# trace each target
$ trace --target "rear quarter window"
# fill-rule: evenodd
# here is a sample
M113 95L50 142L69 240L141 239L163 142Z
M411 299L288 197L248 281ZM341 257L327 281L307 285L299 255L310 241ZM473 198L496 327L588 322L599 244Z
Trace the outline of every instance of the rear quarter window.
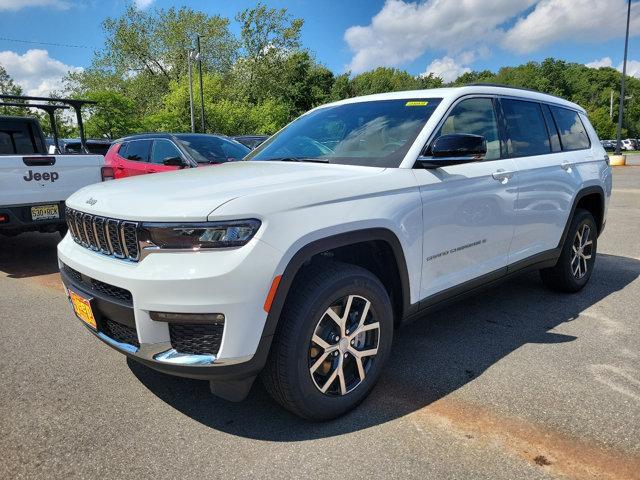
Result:
M586 149L590 148L590 142L584 125L577 112L565 108L552 106L550 108L555 121L559 133L563 151Z

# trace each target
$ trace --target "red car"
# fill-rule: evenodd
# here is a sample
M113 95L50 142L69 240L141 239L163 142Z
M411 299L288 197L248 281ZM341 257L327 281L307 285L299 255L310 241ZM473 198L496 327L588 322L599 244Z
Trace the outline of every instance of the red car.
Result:
M192 168L204 165L213 165L241 159L250 152L249 148L232 139L217 135L199 134L177 134L151 133L126 137L115 141L109 149L105 157L105 166L112 168L116 179L145 174L174 170L184 168Z

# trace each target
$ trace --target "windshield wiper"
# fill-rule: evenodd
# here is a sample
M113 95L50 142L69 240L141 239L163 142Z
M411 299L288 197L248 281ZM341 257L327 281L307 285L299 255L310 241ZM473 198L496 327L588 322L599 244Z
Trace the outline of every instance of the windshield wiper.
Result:
M280 157L278 158L268 159L271 161L279 161L298 162L302 162L323 163L330 163L328 159L324 159L320 157L313 158L311 157Z

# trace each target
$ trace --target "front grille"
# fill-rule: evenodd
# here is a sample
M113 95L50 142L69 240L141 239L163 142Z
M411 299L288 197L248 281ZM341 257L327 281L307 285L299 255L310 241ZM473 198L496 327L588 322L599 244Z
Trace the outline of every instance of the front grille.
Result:
M126 221L87 214L67 207L65 211L68 227L74 241L84 247L108 256L135 261L139 261L138 232L138 226L137 222Z
M111 299L121 300L119 301L128 305L133 305L131 292L123 288L111 285L93 278L81 274L81 273L65 264L63 264L62 268L65 273L81 287L83 287L89 292L95 292L100 294Z
M207 354L216 356L220 348L224 327L224 323L220 323L206 324L169 324L170 339L172 347L180 353L202 355Z
M140 345L137 334L136 329L117 322L110 319L104 319L101 323L100 331L109 337L119 342L129 344L139 348Z

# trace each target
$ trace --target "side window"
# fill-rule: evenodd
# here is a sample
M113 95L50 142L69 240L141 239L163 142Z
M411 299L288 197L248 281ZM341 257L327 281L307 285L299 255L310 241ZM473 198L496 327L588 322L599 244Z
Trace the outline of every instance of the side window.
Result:
M540 104L536 102L508 99L501 99L501 103L505 118L507 129L508 139L507 143L509 153L514 157L521 157L539 155L551 153L550 140L541 109Z
M458 133L481 135L485 137L487 149L485 160L493 160L501 158L501 149L496 116L492 98L471 98L462 101L457 104L446 119L435 137L436 138L442 135Z
M120 155L128 160L135 161L147 162L149 158L149 153L152 141L150 140L136 140L128 142L126 151L126 155Z
M567 151L573 150L588 149L590 145L589 139L584 126L577 112L565 108L552 106L551 110L560 134L562 150Z
M0 154L14 154L15 151L10 133L4 131L0 131Z
M126 154L128 146L128 142L123 142L117 151L117 153L120 157L125 158L126 158Z
M544 116L548 129L551 142L551 147L553 152L557 152L561 151L561 146L559 137L556 125L548 105L543 104L542 107Z
M153 146L151 156L151 163L158 164L162 164L165 159L178 157L179 158L183 157L181 153L175 145L171 141L164 139L157 139L153 141Z

